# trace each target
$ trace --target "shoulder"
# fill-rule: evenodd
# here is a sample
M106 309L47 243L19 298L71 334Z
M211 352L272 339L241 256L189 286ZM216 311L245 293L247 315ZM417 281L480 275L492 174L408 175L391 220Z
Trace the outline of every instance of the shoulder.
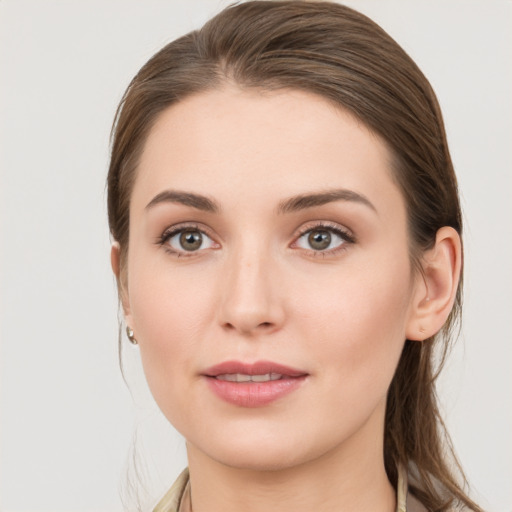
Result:
M179 512L180 505L182 497L189 481L189 472L187 467L182 472L171 487L153 509L153 512Z

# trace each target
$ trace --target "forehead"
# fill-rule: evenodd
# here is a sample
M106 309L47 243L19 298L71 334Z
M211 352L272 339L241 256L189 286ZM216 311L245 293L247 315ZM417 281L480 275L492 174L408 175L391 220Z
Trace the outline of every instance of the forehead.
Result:
M248 200L253 196L261 201L262 194L270 200L315 190L339 187L350 189L372 196L378 202L387 195L400 202L401 196L391 176L391 155L384 141L348 112L333 105L323 98L314 94L295 90L264 91L227 86L225 88L194 95L163 111L150 131L140 159L134 191L133 201L147 202L163 190L174 188L215 196L222 202L232 200L237 195Z

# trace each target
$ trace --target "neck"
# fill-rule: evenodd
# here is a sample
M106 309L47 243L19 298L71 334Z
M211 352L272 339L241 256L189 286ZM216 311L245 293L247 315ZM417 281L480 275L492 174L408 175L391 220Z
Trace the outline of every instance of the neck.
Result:
M386 475L382 451L383 439L369 438L363 431L359 431L341 445L317 458L287 468L268 470L243 469L225 465L209 457L191 444L187 444L191 487L192 512L231 512L243 510L247 512L266 512L277 509L281 512L304 512L313 510L325 512L394 512L396 505L396 494Z

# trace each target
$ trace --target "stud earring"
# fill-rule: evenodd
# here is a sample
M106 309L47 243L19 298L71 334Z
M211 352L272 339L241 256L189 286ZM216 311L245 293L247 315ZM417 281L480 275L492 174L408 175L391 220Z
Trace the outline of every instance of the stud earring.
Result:
M134 331L128 325L126 328L126 333L129 340L133 345L137 345L138 343L134 336Z

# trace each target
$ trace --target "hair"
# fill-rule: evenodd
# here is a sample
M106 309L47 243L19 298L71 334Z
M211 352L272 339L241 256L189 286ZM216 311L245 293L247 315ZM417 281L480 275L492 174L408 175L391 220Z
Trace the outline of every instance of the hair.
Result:
M158 117L165 109L191 95L223 87L228 81L242 88L266 90L294 89L313 93L351 113L386 142L392 156L392 174L404 197L407 211L411 261L418 269L422 253L434 245L437 231L444 226L451 226L461 235L462 221L456 179L449 152L440 108L430 84L414 62L386 32L367 17L345 6L328 2L288 1L251 1L226 8L202 27L170 43L153 56L131 81L117 110L112 133L112 149L108 180L108 212L111 235L120 245L121 277L126 263L129 235L129 206L139 158L149 132ZM408 466L411 475L410 490L430 511L445 511L458 505L476 511L482 510L465 494L467 482L455 455L439 411L435 382L443 365L461 313L462 279L450 315L440 333L422 342L406 340L387 398L384 438L384 460L388 478L396 486L398 465Z

